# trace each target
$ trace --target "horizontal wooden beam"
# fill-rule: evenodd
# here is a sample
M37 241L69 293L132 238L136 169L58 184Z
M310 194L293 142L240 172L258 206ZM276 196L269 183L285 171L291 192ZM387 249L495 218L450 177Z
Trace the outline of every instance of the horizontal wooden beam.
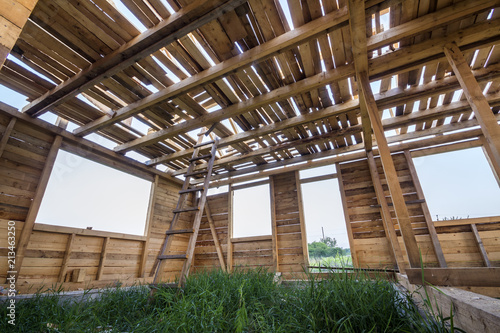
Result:
M208 23L226 12L235 8L245 2L245 0L197 0L176 12L156 26L146 31L94 63L74 76L35 100L23 108L23 112L32 116L38 116L84 91L104 79L118 73L154 52Z
M0 113L2 113L34 126L38 130L55 135L60 135L63 139L63 144L67 147L71 146L75 148L74 153L88 152L85 156L91 159L95 156L100 156L113 162L113 164L106 164L111 167L115 167L117 163L125 165L130 170L134 169L137 170L136 175L143 178L151 181L156 174L177 184L183 184L182 181L154 168L149 167L137 161L114 152L106 148L86 139L78 137L71 133L59 127L53 125L42 120L33 118L4 103L0 102Z
M491 216L491 217L469 218L465 219L443 220L433 221L434 225L437 227L458 226L465 225L477 224L490 223L499 223L500 221L500 216Z
M90 236L107 238L122 239L138 241L146 241L147 237L143 236L134 235L115 232L111 232L85 229L70 227L52 225L39 223L35 223L33 230L52 233L71 234L86 236Z
M489 287L500 287L500 267L469 267L465 268L423 268L423 277L426 284L430 284L436 286L466 286ZM413 268L406 270L409 282L413 284L425 284L422 280L422 268Z
M270 241L272 240L272 236L270 235L266 235L262 236L257 236L247 237L231 238L231 242L234 243L252 242L263 241Z
M237 70L266 59L272 56L283 52L302 43L327 30L331 30L338 27L347 22L348 19L346 7L328 14L303 26L297 28L249 50L244 53L231 58L192 76L136 102L130 104L120 109L112 116L104 116L74 130L75 135L83 136L100 129L132 116L153 105L168 99L171 99L188 92L197 87L209 84Z

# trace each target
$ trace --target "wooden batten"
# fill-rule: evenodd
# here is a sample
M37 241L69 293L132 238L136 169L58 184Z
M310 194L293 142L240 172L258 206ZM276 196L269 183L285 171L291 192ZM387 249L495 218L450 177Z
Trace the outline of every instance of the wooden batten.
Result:
M405 269L405 265L399 242L397 238L388 204L382 186L375 161L372 151L367 151L367 160L371 175L371 177L377 198L381 208L380 208L382 217L384 224L384 229L388 243L389 243L392 249L391 254L395 264L401 273L404 273Z
M274 192L275 186L273 178L272 176L270 179L270 188L271 220L272 242L273 268L274 272L279 272L278 247L277 232L276 212L274 208L276 204L275 191Z
M233 208L234 192L231 185L229 185L228 190L228 231L226 247L227 247L227 271L232 273L233 269L233 243L230 241L233 237L233 227L234 223L233 214Z
M99 264L96 277L96 280L101 280L106 262L106 258L108 249L108 245L111 237L107 237L103 239L102 249L100 255ZM74 281L77 282L79 281Z
M488 143L484 136L480 136L479 140L483 149L483 151L488 162L492 170L494 176L499 186L500 186L500 164L493 158L492 157L494 156L491 147Z
M70 258L71 258L73 243L76 235L73 233L69 235L68 234L68 239L66 248L64 256L59 275L58 282L62 282L61 283L65 281L65 276L67 272L67 269Z
M214 242L221 269L226 272L226 266L224 260L223 251L220 244L216 229L215 228L214 220L213 220L208 202L206 202L205 205L205 210L207 218L209 223L210 229Z
M481 257L486 267L492 267L486 251L483 244L481 237L475 224L471 224L471 229L474 235L475 240L476 240L479 251L480 251Z
M151 186L150 196L149 200L148 211L146 219L145 234L146 238L143 244L143 248L141 258L138 275L139 278L144 278L146 270L146 265L148 260L149 246L151 230L153 223L154 208L157 198L158 184L159 180L159 176L155 176L155 179Z

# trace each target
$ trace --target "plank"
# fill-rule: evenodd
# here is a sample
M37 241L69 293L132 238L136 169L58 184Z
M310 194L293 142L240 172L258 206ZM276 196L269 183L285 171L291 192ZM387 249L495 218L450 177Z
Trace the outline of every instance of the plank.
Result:
M475 224L471 224L471 229L473 233L475 238L483 261L486 267L490 267L492 266L488 257L487 253L485 249L480 235L479 234L477 227Z
M13 129L16 122L16 118L11 118L7 126L2 134L2 138L0 141L0 157L1 157L4 151L11 134Z
M500 128L480 87L473 75L471 70L458 46L454 43L445 45L444 50L448 60L453 69L456 76L470 105L474 112L474 114L480 125L485 139L489 146L492 154L488 158L495 160L496 164L500 164Z
M490 287L500 287L500 267L478 267L476 268L424 268L423 273L425 282L437 286L467 286ZM413 284L422 284L422 270L419 268L406 269L409 282Z
M107 237L103 239L102 249L101 250L98 268L96 278L96 280L101 280L106 262L106 258L108 250L108 245L111 237Z
M368 75L366 72L357 72L358 80L364 99L379 152L386 179L389 187L401 232L405 241L405 245L410 263L410 267L420 267L420 262L418 246L411 225L410 219L401 188L394 165L384 132L377 106L370 86Z

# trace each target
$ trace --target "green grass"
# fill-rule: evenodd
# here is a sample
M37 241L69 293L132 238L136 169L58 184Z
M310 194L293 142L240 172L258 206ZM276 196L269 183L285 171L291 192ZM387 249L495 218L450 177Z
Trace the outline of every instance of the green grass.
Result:
M352 259L351 255L338 255L334 257L333 256L327 257L318 257L320 258L311 257L309 258L309 262L310 266L314 266L335 267L353 267L352 263Z
M149 300L149 287L140 287L130 290L119 289L106 291L100 300L72 304L59 301L57 294L19 301L16 308L16 326L14 330L4 319L0 325L0 332L448 332L446 320L438 316L437 321L428 314L421 315L408 295L397 292L392 283L382 280L368 280L361 275L355 276L343 274L321 281L305 281L294 287L277 284L273 280L274 274L253 270L227 274L219 271L190 275L183 290L158 289L153 300ZM1 304L0 315L6 319L6 305Z

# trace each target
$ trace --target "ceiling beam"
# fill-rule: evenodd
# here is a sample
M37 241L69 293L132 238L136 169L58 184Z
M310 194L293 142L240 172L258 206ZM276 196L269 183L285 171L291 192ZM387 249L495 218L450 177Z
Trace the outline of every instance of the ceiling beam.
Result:
M154 52L180 38L242 4L246 0L197 0L178 11L154 27L141 34L91 65L77 74L35 100L23 108L22 112L37 117L91 87L105 78L113 75L125 69Z
M83 136L120 121L139 113L145 109L165 100L174 98L180 95L187 93L195 88L209 84L237 70L266 59L283 51L296 46L326 31L340 27L348 21L347 8L342 8L307 24L277 37L265 43L255 47L239 55L233 57L199 73L185 79L169 87L163 89L149 96L120 109L112 116L104 116L74 130L75 135Z
M304 114L275 123L272 123L253 130L243 132L227 137L220 139L218 146L220 148L241 142L251 140L264 135L277 132L323 119L335 116L359 109L359 104L357 100L352 100L345 103L336 105L320 110ZM448 77L438 82L433 82L420 86L404 90L395 88L385 93L374 95L379 109L388 109L412 101L445 93L459 88L460 86L455 76ZM430 110L421 111L403 116L390 118L383 121L385 130L397 128L413 121L422 121L435 118L438 114L446 116L470 109L468 103L464 101L460 101L434 108ZM184 150L152 159L146 162L147 165L155 165L191 156L193 152L194 148L190 148ZM479 82L492 80L496 78L500 77L500 64L473 71L476 77ZM499 94L490 95L487 96L489 103L498 103L500 100ZM359 132L359 125L356 130Z

